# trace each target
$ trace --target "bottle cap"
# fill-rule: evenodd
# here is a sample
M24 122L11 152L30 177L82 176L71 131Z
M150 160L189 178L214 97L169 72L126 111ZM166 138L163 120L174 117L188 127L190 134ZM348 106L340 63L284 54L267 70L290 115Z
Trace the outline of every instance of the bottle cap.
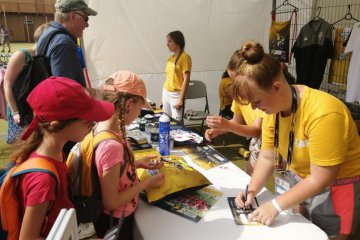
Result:
M168 115L164 113L160 116L159 121L160 122L170 122L170 119Z

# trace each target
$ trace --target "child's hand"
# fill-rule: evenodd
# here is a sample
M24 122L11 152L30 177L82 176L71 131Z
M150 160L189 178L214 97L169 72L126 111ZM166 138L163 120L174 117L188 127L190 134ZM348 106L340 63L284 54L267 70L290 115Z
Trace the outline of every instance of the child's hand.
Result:
M137 168L152 169L158 169L162 167L163 166L163 162L155 155L149 155L151 156L147 156L135 162L137 163L136 166Z
M161 187L164 183L165 179L165 175L163 173L159 173L159 174L149 177L149 178L148 182L149 180L148 187L151 188L157 188Z

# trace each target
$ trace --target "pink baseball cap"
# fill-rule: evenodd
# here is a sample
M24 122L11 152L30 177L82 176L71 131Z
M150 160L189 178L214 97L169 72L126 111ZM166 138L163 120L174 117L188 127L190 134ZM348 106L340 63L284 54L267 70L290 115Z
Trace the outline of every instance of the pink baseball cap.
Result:
M147 94L145 85L143 81L139 76L132 72L128 71L118 71L110 76L109 78L113 79L113 83L112 85L104 84L103 89L111 91L124 92L143 97L146 102L146 96Z
M100 121L104 121L110 118L114 112L114 104L104 101L97 100L91 97L80 84L73 80L65 77L51 77L43 81L32 90L27 99L27 100L34 114L34 118L21 138L22 140L26 140L37 127L39 122L61 121L75 118L97 122Z

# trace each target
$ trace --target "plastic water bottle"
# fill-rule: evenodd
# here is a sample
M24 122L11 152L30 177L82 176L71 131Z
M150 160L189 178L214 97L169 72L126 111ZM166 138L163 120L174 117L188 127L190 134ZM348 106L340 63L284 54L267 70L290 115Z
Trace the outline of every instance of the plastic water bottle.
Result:
M162 114L160 118L159 119L159 151L161 155L162 156L166 156L170 154L170 119L166 114Z

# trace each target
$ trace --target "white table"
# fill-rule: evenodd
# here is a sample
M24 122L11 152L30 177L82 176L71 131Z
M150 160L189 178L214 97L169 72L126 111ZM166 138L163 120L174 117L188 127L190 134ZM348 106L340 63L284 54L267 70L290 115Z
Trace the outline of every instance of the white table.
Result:
M141 200L138 208L135 214L135 239L164 240L185 240L194 239L198 240L221 239L231 240L235 239L248 240L256 240L260 239L272 240L305 240L324 240L328 239L327 235L319 228L310 222L300 214L291 214L283 213L279 215L275 221L270 227L264 226L252 226L236 225L228 204L227 197L234 196L249 183L250 177L244 172L231 162L222 165L209 170L205 170L192 163L190 158L186 157L187 162L206 176L212 182L214 187L223 193L223 195L204 217L197 224L191 221L179 216L151 205ZM260 205L274 197L272 193L264 188L257 197Z

